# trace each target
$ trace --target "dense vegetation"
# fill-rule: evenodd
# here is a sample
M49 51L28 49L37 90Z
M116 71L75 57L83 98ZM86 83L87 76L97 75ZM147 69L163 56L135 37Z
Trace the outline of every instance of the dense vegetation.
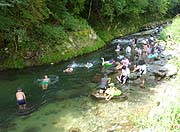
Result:
M137 31L144 24L151 22L160 20L174 16L179 12L180 0L1 0L0 5L0 61L1 59L0 68L20 68L26 66L39 65L52 62L57 62L68 59L75 56L94 51L105 45L105 42L108 41L114 37L121 36Z

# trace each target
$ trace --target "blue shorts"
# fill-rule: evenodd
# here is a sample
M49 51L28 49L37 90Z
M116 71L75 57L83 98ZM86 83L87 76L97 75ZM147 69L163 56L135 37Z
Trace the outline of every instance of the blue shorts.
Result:
M23 98L22 100L17 100L18 105L22 105L26 104L26 102Z

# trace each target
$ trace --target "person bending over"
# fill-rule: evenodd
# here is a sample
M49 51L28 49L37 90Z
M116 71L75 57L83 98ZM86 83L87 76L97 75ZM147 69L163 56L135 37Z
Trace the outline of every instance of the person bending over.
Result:
M119 82L123 84L125 84L128 80L130 75L130 71L128 67L124 66L123 65L122 70L120 76L118 76L116 77Z
M138 72L138 77L140 77L141 82L140 87L143 88L144 88L145 79L146 71L147 73L147 68L144 60L140 60L138 63L138 65L134 68L133 72L136 72L134 71Z

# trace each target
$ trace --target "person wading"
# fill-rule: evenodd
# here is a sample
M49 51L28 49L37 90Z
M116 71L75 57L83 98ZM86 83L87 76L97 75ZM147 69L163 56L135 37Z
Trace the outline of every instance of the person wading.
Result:
M19 111L20 110L26 109L26 98L25 94L22 89L18 89L16 93L16 97L17 103L19 107Z

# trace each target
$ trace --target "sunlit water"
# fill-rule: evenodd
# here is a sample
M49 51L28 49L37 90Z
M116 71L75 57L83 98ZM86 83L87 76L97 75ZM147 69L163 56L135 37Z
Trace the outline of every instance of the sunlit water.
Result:
M15 112L17 107L16 104L15 97L16 89L19 87L23 88L24 92L26 93L27 99L29 105L39 105L46 100L53 100L54 98L54 93L62 91L62 94L67 92L67 91L79 89L83 87L84 90L85 88L84 86L88 83L90 83L93 77L96 73L101 73L101 57L109 58L109 60L112 56L113 52L113 48L107 49L104 48L97 52L87 55L75 58L75 59L65 62L58 64L51 65L51 64L44 66L32 68L28 68L23 70L11 70L3 72L1 72L0 77L0 121L3 122L11 117ZM52 85L50 85L49 89L46 91L42 91L41 87L39 87L38 83L36 83L37 79L41 79L45 74L50 75L54 75L59 76L59 80L56 84ZM93 63L93 67L89 68L90 69L83 67L85 68L79 67L73 69L75 70L71 73L64 73L63 71L70 63L71 65L73 60L74 61L79 64L90 62ZM77 97L80 96L77 92ZM80 93L83 94L85 93Z
M104 130L109 128L113 124L109 124L109 126L102 126L107 122L111 122L116 124L117 117L128 118L124 111L130 108L126 106L131 102L133 108L133 102L140 102L140 99L143 100L142 93L131 94L131 98L129 98L129 102L113 101L106 103L102 102L97 102L97 100L93 100L90 96L92 90L97 88L100 80L95 80L98 82L94 82L93 79L96 74L101 74L102 69L101 62L101 57L104 57L106 59L116 58L116 53L114 52L116 45L110 45L96 52L76 58L72 60L58 64L42 66L28 69L2 72L0 75L0 113L1 129L2 131L35 132L40 132L38 131L46 132L53 131L58 132L75 131L88 131L86 132L97 131L101 132ZM21 117L17 115L17 108L15 96L16 90L19 86L26 92L28 106L36 108L30 115ZM48 90L43 91L37 82L37 79L41 79L45 74L50 75L55 75L59 77L59 81L54 84L49 86ZM64 73L63 70L70 64L74 61L79 64L84 64L88 62L93 63L93 67L89 68L75 68L72 73ZM106 108L110 108L114 106L118 106L107 114ZM146 103L146 99L150 97L146 97L143 102ZM95 122L99 122L99 126L95 123ZM127 126L129 125L127 121Z

